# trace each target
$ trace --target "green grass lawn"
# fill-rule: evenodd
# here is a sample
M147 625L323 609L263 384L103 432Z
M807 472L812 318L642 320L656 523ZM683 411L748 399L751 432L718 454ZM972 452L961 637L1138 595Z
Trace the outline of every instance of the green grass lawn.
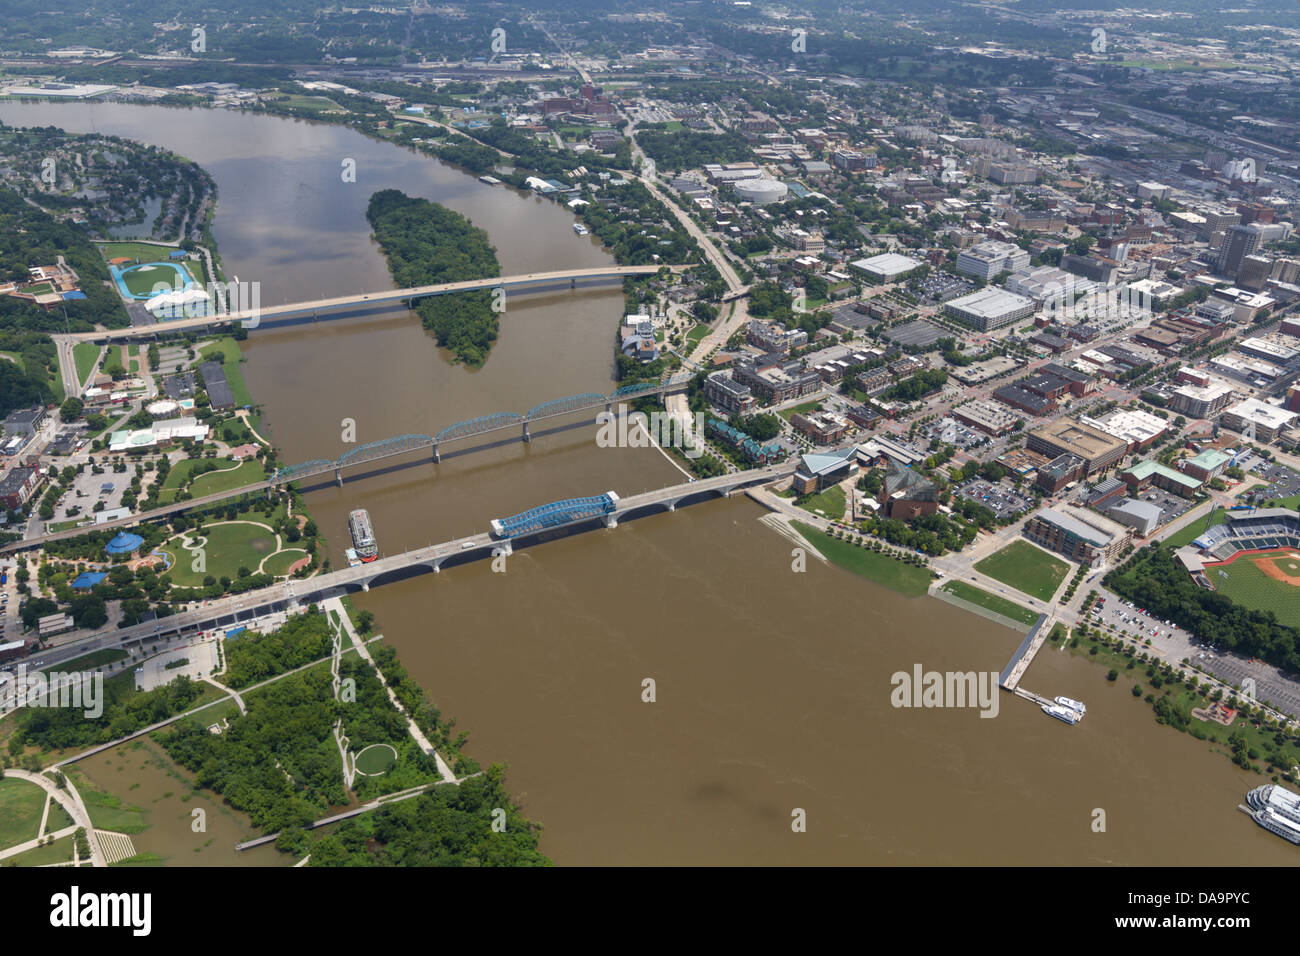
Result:
M328 111L345 111L344 107L337 102L325 96L291 93L277 97L274 102L283 106L319 112Z
M797 521L791 523L806 539L832 563L855 574L869 579L882 586L910 597L926 595L933 577L928 570L904 563L887 556L829 536L806 524Z
M47 667L42 671L57 670L64 672L79 670L92 670L104 665L114 663L127 657L127 652L114 648L107 648L94 651L71 660Z
M78 527L89 518L86 517L78 517L61 522L53 522L48 525L48 530L52 532L59 532Z
M264 569L265 573L281 576L287 575L291 566L298 561L309 556L305 550L290 550L286 549L269 558L266 562Z
M190 487L192 497L199 497L226 491L263 480L266 476L265 469L258 460L247 460L237 464L229 459L210 459L219 463L220 469L200 475ZM172 503L183 484L193 470L203 460L187 459L176 464L171 470L160 491L159 501L163 504Z
M381 744L368 746L356 756L356 767L359 772L369 775L375 775L388 771L396 762L396 753L394 748L387 744Z
M952 580L943 585L941 589L965 601L1015 621L1032 626L1037 620L1039 614L1014 602L962 581Z
M813 513L819 513L829 519L839 521L843 520L846 501L846 493L839 485L834 485L816 494L810 495L798 502L799 506Z
M45 792L35 784L15 778L0 779L0 849L12 847L37 837L46 798Z
M32 849L9 859L5 863L19 867L39 867L53 864L69 862L73 859L75 841L74 836L70 835L50 844Z
M161 549L173 557L170 573L175 584L181 587L201 586L205 576L235 578L241 565L255 572L262 559L276 550L275 537L263 528L252 524L234 523L205 526L204 534L207 539L204 549L205 571L194 572L195 555L180 546L179 539L173 538Z
M54 833L69 826L73 826L75 822L66 809L56 801L51 801L45 828L45 833Z
M167 261L170 252L174 251L175 247L148 243L127 241L101 242L94 243L106 260L114 258L125 257L142 262Z
M107 369L115 365L120 365L125 369L125 362L123 353L120 345L109 345L105 352L102 368Z
M1016 540L1006 547L975 565L976 570L1044 602L1050 601L1061 583L1069 572L1070 565L1024 540Z
M1273 612L1279 622L1294 627L1300 627L1300 587L1271 578L1258 567L1253 556L1242 556L1221 569L1212 567L1205 570L1207 576L1216 589L1244 607ZM1286 558L1290 551L1282 551L1260 558L1277 558L1284 571L1290 574L1300 574L1300 562Z
M150 269L138 269L123 276L123 282L132 294L142 295L172 290L176 288L177 278L176 272L165 265L157 265ZM187 278L182 280L182 284L197 280L191 267L194 264L187 261L179 261L172 264L179 266Z
M788 421L794 413L805 414L820 409L821 405L821 401L814 401L803 403L777 412L780 416Z
M240 364L242 354L239 344L231 336L225 336L200 351L200 355L205 361L212 354L219 351L224 356L223 367L237 406L252 405L253 400L244 380Z
M1189 544L1211 527L1225 522L1227 513L1221 508L1216 508L1211 518L1208 526L1204 516L1188 525L1163 541L1162 545L1175 549Z
M142 809L128 804L124 804L120 797L98 789L84 780L84 776L74 782L86 806L87 812L94 827L98 829L112 830L129 834L140 833L146 828L145 814Z
M81 383L85 383L95 368L100 352L100 346L90 342L79 342L73 348L73 353L77 376Z

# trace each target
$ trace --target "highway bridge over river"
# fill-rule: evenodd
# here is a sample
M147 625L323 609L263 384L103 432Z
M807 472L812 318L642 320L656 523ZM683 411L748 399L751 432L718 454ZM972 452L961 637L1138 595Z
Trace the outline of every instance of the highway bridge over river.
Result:
M533 435L532 428L537 424L597 409L611 412L622 402L685 390L689 376L684 374L668 381L641 383L622 387L609 394L587 393L546 401L522 413L499 412L454 423L433 434L405 434L358 445L335 459L317 459L277 469L268 479L210 495L186 500L107 522L39 535L0 546L0 554L38 547L48 543L84 535L89 531L103 531L126 527L185 511L200 511L242 495L267 493L276 487L329 474L337 484L342 485L344 470L430 449L432 463L441 462L441 449L447 445L501 432L518 430L520 441L531 442ZM490 442L462 449L458 455L496 446Z
M97 649L116 648L208 631L232 628L273 612L290 610L331 597L386 584L449 567L512 553L516 549L536 546L554 537L616 527L621 522L683 507L759 485L778 481L792 475L798 462L790 460L780 464L682 483L628 497L599 496L550 503L504 520L504 526L521 532L499 535L489 531L381 557L375 561L208 602L205 606L150 622L99 632L84 641L41 655L47 667Z
M578 282L654 275L663 267L677 272L691 267L686 265L653 265L623 266L612 265L459 281L334 297L324 299L263 306L244 290L251 284L235 282L223 285L232 300L241 306L253 299L253 306L211 315L175 319L117 329L68 334L59 338L70 342L87 341L105 343L209 328L238 322L250 329L285 321L361 307L392 305L438 295L492 289L521 292L541 291L547 288L562 287L576 288Z

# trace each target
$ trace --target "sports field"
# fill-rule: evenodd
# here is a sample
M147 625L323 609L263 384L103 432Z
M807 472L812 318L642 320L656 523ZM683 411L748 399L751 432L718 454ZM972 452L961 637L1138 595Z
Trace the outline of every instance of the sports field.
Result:
M120 272L120 284L124 285L129 293L136 298L148 297L160 291L170 291L186 287L197 282L187 267L189 263L177 262L155 262L128 267Z
M1031 596L1046 602L1050 600L1070 569L1069 564L1024 540L1016 540L1006 547L975 564L976 570Z
M1283 550L1268 552L1237 553L1228 563L1207 566L1205 572L1212 585L1235 602L1247 608L1272 611L1280 623L1300 628L1300 554L1290 549Z

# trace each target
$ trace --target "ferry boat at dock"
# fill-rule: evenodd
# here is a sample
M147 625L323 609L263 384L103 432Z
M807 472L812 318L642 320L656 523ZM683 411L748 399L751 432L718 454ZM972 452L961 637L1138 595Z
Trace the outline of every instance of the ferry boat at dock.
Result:
M1064 706L1059 704L1041 704L1043 712L1070 725L1076 725L1080 718L1080 714L1071 707Z
M1258 825L1294 844L1300 845L1300 796L1278 785L1270 784L1251 789L1246 796L1246 811Z
M478 177L480 182L491 185L501 184L499 183L503 182L499 179L490 175L485 175Z
M365 564L376 560L378 553L377 543L373 530L368 512L364 509L358 509L351 512L348 519L349 529L357 558Z
M589 234L588 228L584 225L580 223L573 223L573 231L579 236L584 236Z
M1081 702L1065 696L1057 696L1055 699L1056 704L1072 709L1081 717L1086 715L1086 705Z

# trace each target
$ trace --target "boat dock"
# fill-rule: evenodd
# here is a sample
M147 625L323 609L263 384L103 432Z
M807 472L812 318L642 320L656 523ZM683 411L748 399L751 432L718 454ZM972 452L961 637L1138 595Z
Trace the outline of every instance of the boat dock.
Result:
M1015 695L1031 701L1041 706L1050 706L1056 702L1043 696L1018 686L1012 690Z
M1037 621L1025 637L1000 675L999 682L1004 689L1015 692L1019 685L1019 681L1050 633L1053 620L1049 614L1044 613L1040 615Z
M1051 699L1020 686L1020 680L1051 632L1055 621L1052 615L1044 613L1038 619L1014 653L1001 673L999 679L1000 687L1043 708L1060 706L1055 699Z

